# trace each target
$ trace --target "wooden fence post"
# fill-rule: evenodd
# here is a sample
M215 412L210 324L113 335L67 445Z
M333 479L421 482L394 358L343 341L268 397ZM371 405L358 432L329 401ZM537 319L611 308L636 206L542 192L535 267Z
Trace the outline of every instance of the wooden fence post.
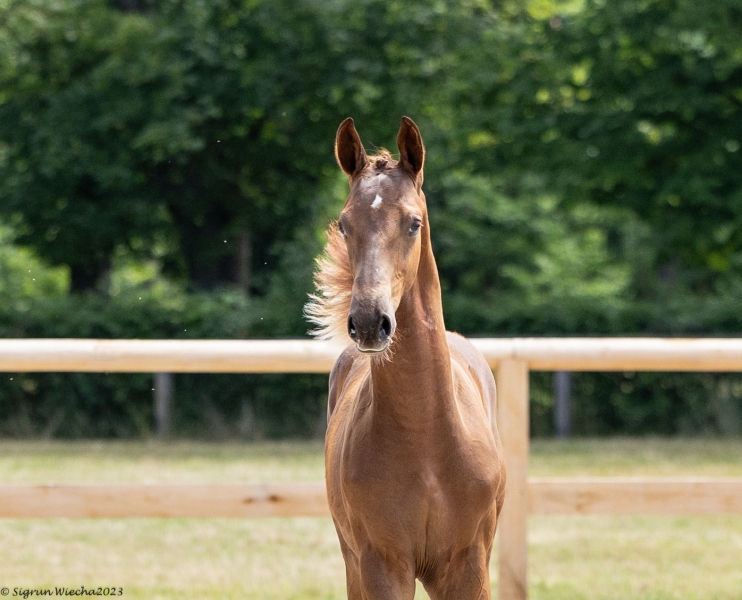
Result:
M563 438L569 438L571 434L571 381L572 377L570 371L555 371L553 377L554 403L554 428L556 437Z
M170 432L172 401L174 389L174 377L172 373L166 373L160 372L153 374L154 394L154 408L156 431L157 436L161 438L167 438Z
M527 572L528 554L527 543L528 491L529 417L529 371L527 361L507 359L498 364L496 374L498 393L498 429L503 445L507 471L507 479L505 500L499 524L499 600L525 600L527 596Z

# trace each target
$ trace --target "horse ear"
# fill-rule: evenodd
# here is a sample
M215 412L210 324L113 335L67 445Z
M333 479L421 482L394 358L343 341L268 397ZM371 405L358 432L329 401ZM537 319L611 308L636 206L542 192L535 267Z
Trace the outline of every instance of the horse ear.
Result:
M342 122L336 134L335 153L337 161L342 170L350 177L360 173L365 168L368 163L367 156L355 127L353 119L349 117Z
M400 154L400 164L416 181L421 174L423 169L425 153L421 135L417 126L409 117L403 116L397 138L397 144Z

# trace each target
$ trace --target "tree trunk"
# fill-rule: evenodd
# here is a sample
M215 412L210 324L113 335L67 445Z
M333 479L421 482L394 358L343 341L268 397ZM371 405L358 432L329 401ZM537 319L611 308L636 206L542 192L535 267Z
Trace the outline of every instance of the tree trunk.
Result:
M86 291L95 288L100 281L110 273L110 263L106 262L95 265L72 265L70 269L70 287L72 292L77 292Z
M249 297L250 293L252 253L252 244L250 230L243 230L240 235L238 246L236 266L236 280L245 297Z

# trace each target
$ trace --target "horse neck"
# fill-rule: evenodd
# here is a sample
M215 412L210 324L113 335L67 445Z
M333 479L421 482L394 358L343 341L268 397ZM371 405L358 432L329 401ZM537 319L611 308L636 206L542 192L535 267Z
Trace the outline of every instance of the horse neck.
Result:
M426 218L422 228L421 253L416 280L412 287L404 294L396 311L397 330L390 360L373 361L371 371L374 400L378 407L395 418L397 423L423 427L427 419L445 414L453 401L453 389L449 349L446 337L442 307L440 283L430 240L429 224Z

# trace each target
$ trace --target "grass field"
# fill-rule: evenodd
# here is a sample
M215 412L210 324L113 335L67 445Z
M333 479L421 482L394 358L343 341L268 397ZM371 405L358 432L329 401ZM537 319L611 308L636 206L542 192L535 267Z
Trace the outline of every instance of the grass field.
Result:
M260 520L198 519L0 520L0 587L17 588L90 587L105 586L123 588L125 598L172 598L278 600L344 599L344 571L330 519L299 518ZM742 516L686 517L532 517L530 521L530 597L539 600L587 600L742 599ZM322 445L315 442L239 444L128 442L0 442L0 479L3 483L182 482L251 482L320 480L323 472ZM535 440L532 445L531 474L540 476L593 475L725 476L742 477L742 440L615 439L560 442ZM493 559L493 579L496 588L496 563ZM427 598L421 589L416 598Z

